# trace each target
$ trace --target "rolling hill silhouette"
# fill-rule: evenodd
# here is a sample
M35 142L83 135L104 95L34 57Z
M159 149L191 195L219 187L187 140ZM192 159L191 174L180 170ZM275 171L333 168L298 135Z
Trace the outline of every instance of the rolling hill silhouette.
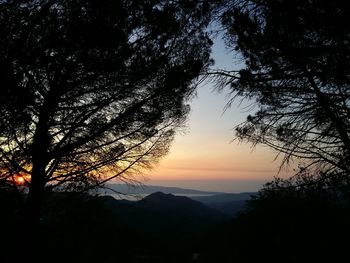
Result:
M227 219L227 216L216 210L208 207L202 203L183 196L177 196L170 194L165 194L161 192L156 192L139 201L117 200L109 196L100 197L105 207L112 212L127 225L145 232L157 235L158 232L174 234L179 234L190 231L193 232L197 231L201 228L221 221Z
M219 194L207 196L193 196L189 198L200 202L211 208L218 210L222 213L233 217L237 215L237 213L244 211L246 208L246 202L250 199L252 195L257 194L254 192L246 192L242 193L229 193Z
M55 253L55 248L60 247L60 252L52 262L64 262L69 255L74 255L73 262L113 262L117 259L123 262L191 262L193 253L198 252L202 235L231 219L227 216L199 202L186 197L156 192L139 201L118 200L110 196L73 195L68 199L69 193L53 193L53 201L65 200L65 202L59 202L55 209L45 215L41 222L42 226L41 239L46 241L41 245L46 252Z

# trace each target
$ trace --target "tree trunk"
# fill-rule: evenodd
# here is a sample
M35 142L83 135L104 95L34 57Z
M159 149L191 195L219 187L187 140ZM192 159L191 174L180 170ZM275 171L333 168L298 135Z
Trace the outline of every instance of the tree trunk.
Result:
M36 126L35 133L33 137L33 142L31 148L32 170L28 196L27 201L27 211L28 219L34 228L38 224L40 217L42 201L47 178L46 177L46 168L49 162L49 155L48 151L51 140L49 133L49 122L51 115L54 111L54 106L55 104L53 99L55 94L53 92L48 95L39 112L39 118L38 122Z
M43 252L41 248L43 240L42 239L42 232L40 227L40 223L42 207L42 203L44 195L45 183L45 165L41 162L37 163L33 161L33 166L32 171L31 180L28 194L24 210L23 218L27 230L27 234L29 241L25 246L23 260L33 262L40 260L40 256Z
M25 206L24 213L25 219L28 226L28 235L30 240L27 254L30 260L34 262L38 260L42 255L41 246L42 242L40 224L43 200L45 192L45 186L47 181L46 174L46 168L49 162L49 155L48 151L50 143L49 129L50 103L49 99L40 110L39 119L33 138L33 142L31 148L32 169L28 195Z
M45 166L39 163L38 164L34 163L33 164L33 168L31 177L31 181L28 194L26 206L26 213L28 217L28 223L33 226L37 225L39 223L41 215L41 208L45 185Z

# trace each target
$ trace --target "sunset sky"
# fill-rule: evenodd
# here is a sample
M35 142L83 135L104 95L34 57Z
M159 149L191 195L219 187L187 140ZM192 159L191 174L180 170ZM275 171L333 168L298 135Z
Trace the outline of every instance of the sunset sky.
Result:
M212 84L205 84L198 91L198 96L191 101L191 111L187 125L187 132L177 134L169 154L163 158L155 168L147 174L147 184L173 186L219 191L233 192L256 191L265 183L277 175L280 162L274 161L276 154L271 149L262 146L252 149L250 144L234 141L234 126L243 121L248 114L247 108L248 102L241 104L237 101L224 113L224 109L228 99L227 94L214 91ZM214 67L231 69L241 67L239 60L233 57L233 54L226 50L222 41L217 40L213 48ZM289 172L283 171L282 176Z

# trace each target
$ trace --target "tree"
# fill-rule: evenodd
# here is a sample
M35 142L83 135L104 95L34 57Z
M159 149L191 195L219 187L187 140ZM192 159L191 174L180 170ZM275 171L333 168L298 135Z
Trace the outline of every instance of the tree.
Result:
M321 182L309 184L310 180L314 180L314 174L303 172L291 180L277 179L267 184L254 196L247 203L246 210L237 216L232 223L232 234L235 238L231 244L237 257L237 262L251 262L262 259L269 262L285 262L308 261L315 262L324 260L339 261L346 256L347 243L342 240L349 235L350 231L348 222L350 218L349 201L349 196L340 195L336 189L331 190ZM248 253L253 250L256 253Z
M308 169L319 172L324 177L348 178L350 173L350 55L350 31L348 24L350 8L341 0L323 1L319 0L305 1L267 1L240 0L236 1L223 1L221 20L225 35L225 40L228 47L240 52L246 65L241 71L218 71L219 86L223 88L229 86L233 94L250 99L255 99L259 109L253 114L248 116L247 120L236 128L238 138L268 145L284 155L284 164L295 158L302 161L301 171Z
M0 98L1 121L0 126L0 179L10 181L15 185L28 184L27 208L31 220L37 221L40 215L41 203L45 192L52 190L87 190L117 176L125 180L128 172L150 167L152 162L166 153L176 128L182 125L188 111L186 100L193 94L195 87L194 79L211 63L209 57L211 42L204 29L208 21L211 8L209 4L198 1L166 1L160 0L138 1L86 0L44 0L26 1L2 0L0 4L0 25L1 29L0 48L0 79L4 90Z

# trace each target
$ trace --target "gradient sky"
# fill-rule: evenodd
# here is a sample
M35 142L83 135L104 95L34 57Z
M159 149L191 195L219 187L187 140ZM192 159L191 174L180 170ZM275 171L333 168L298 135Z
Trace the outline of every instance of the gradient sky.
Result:
M146 184L172 186L205 190L232 192L257 191L265 183L277 175L280 162L274 161L276 154L266 147L258 147L253 150L249 144L232 141L234 137L233 127L244 120L248 113L247 108L248 102L239 105L239 100L233 104L231 108L224 112L225 105L228 101L227 93L219 93L213 90L213 85L209 83L199 88L197 97L192 100L187 132L178 134L173 143L169 154L162 159L155 169L147 173L148 180ZM237 58L233 58L233 53L225 49L222 40L216 40L213 49L213 57L215 61L215 68L237 69L242 65ZM289 172L284 170L283 174Z

